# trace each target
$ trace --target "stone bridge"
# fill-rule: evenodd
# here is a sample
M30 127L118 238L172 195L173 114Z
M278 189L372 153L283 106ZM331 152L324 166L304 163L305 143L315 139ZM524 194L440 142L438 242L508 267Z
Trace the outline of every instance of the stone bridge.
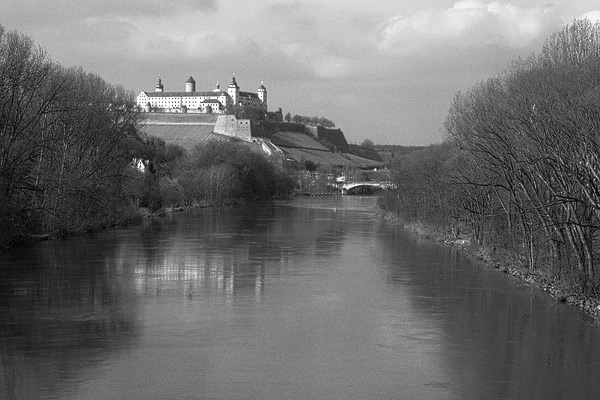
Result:
M382 189L391 189L395 186L390 182L363 181L349 181L341 183L333 183L329 185L336 188L343 194L345 194L359 190L361 188L367 188L379 190Z

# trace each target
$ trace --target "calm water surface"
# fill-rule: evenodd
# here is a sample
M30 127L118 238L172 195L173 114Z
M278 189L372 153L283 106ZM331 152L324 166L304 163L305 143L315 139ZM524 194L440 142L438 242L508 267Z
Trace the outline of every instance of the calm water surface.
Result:
M419 240L376 217L374 198L346 196L327 198L306 198L274 203L214 209L200 209L147 221L141 226L117 229L62 241L48 242L0 256L0 399L600 399L600 327L583 314L500 273L471 264L455 250Z

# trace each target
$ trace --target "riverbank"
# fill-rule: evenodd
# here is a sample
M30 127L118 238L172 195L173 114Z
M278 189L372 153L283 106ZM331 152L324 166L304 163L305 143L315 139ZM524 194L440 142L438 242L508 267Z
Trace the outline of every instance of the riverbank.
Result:
M191 205L181 206L171 206L163 207L153 212L146 207L138 207L132 208L121 216L118 220L96 226L90 226L74 231L48 232L29 233L12 237L5 246L0 246L0 253L13 248L26 247L35 243L44 241L68 238L92 233L121 226L127 226L141 223L144 219L165 217L168 214L182 212L194 208L203 208L227 206L244 204L248 201L241 199L227 199L219 203L197 202Z
M493 270L508 274L518 279L528 286L545 291L557 301L566 303L581 310L594 318L600 324L600 301L598 297L582 295L577 285L540 272L531 272L512 257L494 252L490 249L472 242L467 234L454 235L435 226L431 226L421 223L405 223L397 218L394 213L388 212L383 215L384 219L402 226L406 230L420 237L447 245L459 248L470 258Z

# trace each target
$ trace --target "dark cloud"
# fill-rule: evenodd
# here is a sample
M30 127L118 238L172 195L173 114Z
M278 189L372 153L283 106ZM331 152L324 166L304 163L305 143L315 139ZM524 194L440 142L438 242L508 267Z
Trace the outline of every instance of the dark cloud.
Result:
M167 18L182 12L191 12L200 11L212 14L218 10L217 0L180 0L176 2L170 2L158 0L68 0L43 1L35 0L3 0L0 4L0 16L3 20L2 23L9 24L16 22L15 25L33 28L48 25L65 24L92 17L106 17L110 16L123 18L132 17L163 17Z

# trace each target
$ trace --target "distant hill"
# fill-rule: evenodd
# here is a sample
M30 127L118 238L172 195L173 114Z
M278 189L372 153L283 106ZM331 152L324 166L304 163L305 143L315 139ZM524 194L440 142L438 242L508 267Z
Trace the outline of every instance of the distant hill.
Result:
M349 152L360 157L366 158L375 161L382 163L384 160L380 153L377 150L363 147L353 144L349 145Z
M428 146L416 146L394 145L374 145L374 149L381 152L381 151L386 152L391 152L399 154L404 154L409 153L415 151L422 150Z
M388 165L392 160L396 158L400 158L413 152L425 149L428 146L415 146L393 145L375 145L374 148Z

